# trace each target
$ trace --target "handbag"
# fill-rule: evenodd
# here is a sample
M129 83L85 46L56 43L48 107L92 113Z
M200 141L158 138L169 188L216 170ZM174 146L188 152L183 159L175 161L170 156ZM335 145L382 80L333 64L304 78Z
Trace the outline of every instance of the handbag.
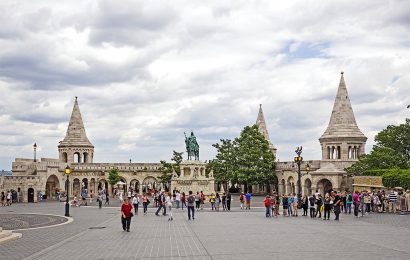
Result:
M133 217L134 215L131 211L130 213L130 217Z

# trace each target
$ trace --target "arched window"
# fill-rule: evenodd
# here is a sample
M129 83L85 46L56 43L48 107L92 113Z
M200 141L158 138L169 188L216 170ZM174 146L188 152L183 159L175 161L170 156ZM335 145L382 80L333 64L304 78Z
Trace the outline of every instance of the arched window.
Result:
M81 163L81 157L80 153L76 152L75 154L74 152L73 159L74 163Z

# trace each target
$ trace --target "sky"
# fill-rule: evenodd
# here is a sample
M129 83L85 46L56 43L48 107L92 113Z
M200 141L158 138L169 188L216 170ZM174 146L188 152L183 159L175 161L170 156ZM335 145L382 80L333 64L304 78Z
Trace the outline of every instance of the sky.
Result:
M263 109L271 141L278 149L277 159L281 161L292 160L296 146L304 145L303 156L306 160L321 159L319 139L328 124L341 74L343 70L350 98L359 128L368 138L366 152L370 152L376 134L388 125L402 123L410 114L409 104L410 80L410 1L393 0L333 1L324 0L304 1L193 1L189 0L159 1L102 0L98 1L56 1L52 0L20 1L1 0L0 5L0 158L0 169L10 170L13 158L33 158L33 143L38 145L37 158L58 158L57 145L65 136L75 97L77 95L88 138L95 147L94 162L155 162L170 160L173 150L185 151L184 132L194 131L200 146L200 160L210 160L216 154L212 145L222 138L234 139L245 126L255 124L260 103Z

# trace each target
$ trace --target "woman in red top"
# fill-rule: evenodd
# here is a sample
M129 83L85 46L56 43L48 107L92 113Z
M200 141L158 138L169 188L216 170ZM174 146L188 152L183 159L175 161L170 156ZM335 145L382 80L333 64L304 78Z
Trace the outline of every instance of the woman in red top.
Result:
M122 216L121 217L123 230L129 232L130 232L130 226L132 214L132 205L129 203L128 198L125 198L123 203L121 206L121 212Z

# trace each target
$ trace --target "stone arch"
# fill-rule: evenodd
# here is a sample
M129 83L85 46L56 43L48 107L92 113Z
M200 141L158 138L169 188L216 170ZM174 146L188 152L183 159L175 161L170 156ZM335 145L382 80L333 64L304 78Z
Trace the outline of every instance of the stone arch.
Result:
M283 194L287 191L285 189L286 187L286 183L285 179L283 179L280 181L279 188L279 194Z
M130 182L130 186L132 187L134 192L137 194L141 193L140 192L140 182L136 179L132 179Z
M83 155L83 162L85 163L89 163L89 153L88 152L84 152Z
M109 192L108 182L104 179L100 179L98 183L98 188L97 186L98 191L102 190L106 190L104 191Z
M151 192L153 188L154 189L157 191L158 185L158 181L155 177L151 176L147 176L143 181L142 186L143 190L141 191L146 192Z
M81 194L81 184L79 179L77 178L76 177L73 181L73 193L72 191L73 196L77 196L77 199Z
M95 193L96 189L95 191L96 186L95 188L96 181L95 183L95 178L91 178L90 181L89 188L90 194L91 192Z
M68 161L68 157L67 152L62 152L62 162L63 162L67 163Z
M81 163L81 153L77 152L74 152L73 155L73 162L76 163Z
M128 189L127 185L127 181L124 177L120 176L120 181L126 183L122 185L115 185L117 189L122 190L124 194L127 194Z
M28 188L28 194L27 192L28 196L28 203L34 203L34 189L32 188Z
M89 185L88 180L87 178L83 178L81 184L82 191L84 190L82 189L87 189L88 192L89 190Z
M328 179L327 178L323 178L318 181L316 186L318 190L318 191L323 197L326 193L330 193L333 189L333 185L332 182Z
M60 182L57 176L53 174L49 176L46 182L46 186L45 188L47 199L50 199L54 197L56 193L60 188Z
M304 192L304 195L311 195L312 193L312 181L308 178L306 178L304 182L303 188Z

